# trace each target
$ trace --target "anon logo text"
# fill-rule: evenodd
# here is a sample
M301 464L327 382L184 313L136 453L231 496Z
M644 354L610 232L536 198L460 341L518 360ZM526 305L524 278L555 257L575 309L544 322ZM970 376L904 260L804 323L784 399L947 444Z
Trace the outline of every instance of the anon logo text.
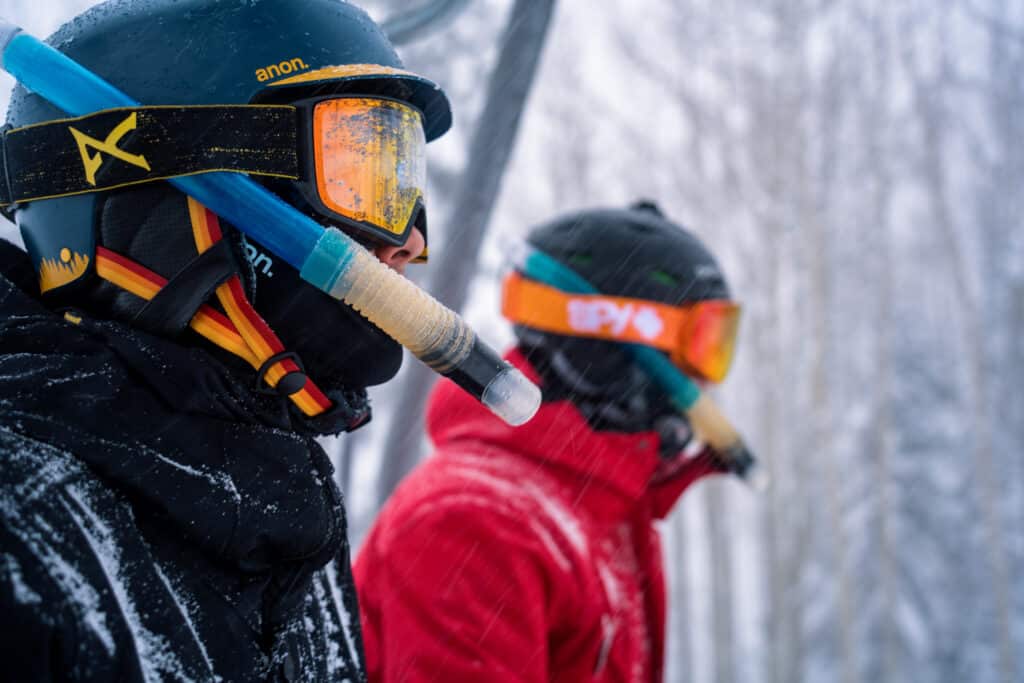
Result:
M96 173L103 163L103 153L129 164L149 171L150 167L144 156L128 153L117 146L121 139L128 133L136 129L137 123L137 112L132 112L102 141L92 138L73 127L69 129L77 143L82 159L87 182L91 185L96 186ZM91 149L96 150L94 155L89 153Z
M273 278L273 273L271 269L273 265L273 260L268 256L258 250L250 244L246 244L245 246L248 259L255 269L260 271L268 277Z
M310 68L301 58L295 58L270 65L256 70L256 76L259 82L264 82Z
M645 339L652 340L658 337L664 328L664 323L656 310L647 306L637 306L630 303L619 305L611 301L601 300L570 299L568 303L569 326L575 331L589 333L596 333L608 330L615 336L622 336L631 325Z

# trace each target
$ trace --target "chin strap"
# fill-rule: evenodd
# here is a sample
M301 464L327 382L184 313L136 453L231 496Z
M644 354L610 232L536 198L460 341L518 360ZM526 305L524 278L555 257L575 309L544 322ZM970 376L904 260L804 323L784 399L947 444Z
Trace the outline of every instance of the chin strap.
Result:
M286 352L281 341L254 309L246 297L239 276L235 274L216 288L216 295L227 316L205 304L201 305L188 324L192 329L221 348L243 359L258 371L258 377L268 385L287 395L305 415L311 417L322 414L332 407L332 403L304 373L295 354ZM96 247L96 273L103 279L150 302L167 284L168 280L139 264L102 247ZM221 241L222 235L217 216L190 197L188 203L193 233L197 249L202 254Z

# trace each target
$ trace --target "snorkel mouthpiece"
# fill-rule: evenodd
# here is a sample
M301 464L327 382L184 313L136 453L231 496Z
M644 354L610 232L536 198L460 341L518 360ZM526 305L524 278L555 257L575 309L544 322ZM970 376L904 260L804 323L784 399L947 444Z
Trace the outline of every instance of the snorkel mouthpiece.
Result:
M334 297L342 300L390 335L435 371L451 379L510 425L517 426L526 422L536 413L541 401L541 391L519 371L498 357L459 316L408 280L386 266L364 249L350 249L346 243L353 241L339 230L331 228L324 232L300 273L303 278Z
M262 244L300 271L303 279L349 305L439 373L449 377L511 425L523 424L540 408L541 390L479 340L471 328L454 312L385 265L355 241L337 229L325 228L242 174L217 172L169 179L170 183ZM74 117L109 108L141 106L136 101L63 54L0 18L0 65L23 85Z

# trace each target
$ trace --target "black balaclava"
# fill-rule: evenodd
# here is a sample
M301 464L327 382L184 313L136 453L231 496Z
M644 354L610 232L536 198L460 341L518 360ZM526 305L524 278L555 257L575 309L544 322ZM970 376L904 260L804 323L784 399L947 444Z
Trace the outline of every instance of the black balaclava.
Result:
M401 346L349 307L303 281L295 269L263 250L225 222L220 223L224 240L230 244L233 268L241 277L246 293L257 312L283 342L285 349L297 354L307 375L331 398L341 412L350 412L354 424L363 422L368 411L364 388L385 382L396 374L402 361ZM97 243L117 253L128 254L141 265L166 277L173 276L196 256L186 201L181 194L161 183L106 195L97 212ZM93 277L76 289L64 303L194 345L203 347L239 374L251 377L256 387L256 372L247 363L210 343L182 325L176 330L167 330L160 321L149 322L140 314L146 302L106 281ZM216 302L213 291L196 294L197 301ZM346 424L345 416L335 412L329 431L336 431L332 423Z
M275 330L287 348L296 350L306 364L309 376L323 388L364 387L381 384L392 378L399 370L403 357L400 345L354 310L302 280L296 270L251 241L247 245L247 254L255 272L254 306Z

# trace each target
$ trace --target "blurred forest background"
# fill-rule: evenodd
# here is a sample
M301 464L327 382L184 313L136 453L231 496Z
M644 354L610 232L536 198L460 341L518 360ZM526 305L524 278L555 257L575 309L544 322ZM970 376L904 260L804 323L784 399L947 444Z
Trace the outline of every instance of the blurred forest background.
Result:
M467 315L488 342L507 347L512 334L496 313L506 244L558 212L650 198L702 237L717 254L745 311L736 366L715 396L765 463L775 485L761 494L728 479L700 483L663 527L671 587L668 682L1016 682L1024 679L1024 233L1024 1L1006 0L366 0L359 3L388 27L409 67L440 82L454 102L456 128L430 148L431 263L413 276ZM427 452L419 408L432 377L410 359L398 380L374 391L375 421L352 436L329 443L350 508L353 541L358 543L393 484ZM92 1L0 0L0 14L43 36Z

